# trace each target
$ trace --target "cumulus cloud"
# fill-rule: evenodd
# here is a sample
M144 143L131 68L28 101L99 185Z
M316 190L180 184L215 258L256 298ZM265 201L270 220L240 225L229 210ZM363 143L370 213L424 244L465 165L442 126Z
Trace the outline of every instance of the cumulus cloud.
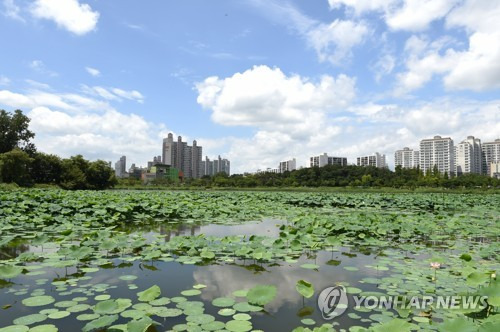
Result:
M341 128L328 119L330 115L341 111L349 105L355 96L355 79L342 75L335 77L325 75L317 80L313 80L296 75L286 75L278 68L272 68L265 66L256 66L248 70L226 78L210 77L195 85L199 95L197 100L200 105L212 111L212 121L227 126L246 126L257 128L256 134L250 139L233 138L227 154L235 166L235 170L241 171L269 167L276 163L278 158L304 157L309 153L308 149L322 151L342 132Z
M0 90L0 107L9 107L13 109L22 108L31 120L30 127L36 134L35 143L40 150L47 153L53 153L65 157L77 154L81 154L90 159L116 160L120 155L127 155L129 161L144 165L154 155L158 155L161 151L161 140L167 131L164 124L153 124L137 114L125 114L118 111L105 100L71 93L63 93L34 90L24 94L7 90Z
M337 110L348 105L355 95L355 79L342 75L336 78L326 75L316 82L296 75L287 76L278 68L271 68L267 66L254 66L253 68L224 79L216 77L210 77L195 85L199 95L197 100L200 105L213 111L212 118L215 122L226 125L235 125L256 126L272 128L278 127L282 124L293 124L299 127L311 117L315 117L320 112Z
M99 17L99 12L95 11L87 4L81 3L77 0L61 0L57 1L49 0L36 0L31 7L31 13L34 17L42 19L52 20L59 26L77 35L83 35L91 31L95 30Z
M98 69L90 67L85 67L85 69L91 76L95 77L99 77L101 73L100 72Z

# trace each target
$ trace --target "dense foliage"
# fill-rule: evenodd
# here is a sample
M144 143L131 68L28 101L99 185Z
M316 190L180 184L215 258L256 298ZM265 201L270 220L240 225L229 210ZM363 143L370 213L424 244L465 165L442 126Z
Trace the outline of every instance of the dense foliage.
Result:
M72 329L88 331L99 330L111 326L120 331L211 330L249 331L253 329L285 330L281 327L269 328L258 323L277 320L276 308L295 306L298 313L279 323L295 322L296 331L334 331L331 324L322 325L321 316L310 307L300 307L325 287L318 276L323 276L328 284L344 285L349 295L371 296L389 294L403 297L465 294L473 296L488 296L488 302L481 308L454 310L435 307L394 310L361 308L349 310L341 328L351 331L499 331L500 283L496 277L500 264L500 216L499 195L417 194L365 194L238 192L192 192L20 190L0 193L0 306L6 310L0 321L15 325L12 330L27 330L29 325L50 324L56 332L60 317L70 321ZM191 273L212 272L222 271L223 288L214 287L217 280L212 274L202 283L187 285ZM210 224L225 227L219 235L193 234L192 230ZM234 225L245 226L249 220L265 220L246 234L234 232ZM275 220L274 233L259 233L259 226L270 219ZM257 285L254 280L267 280ZM231 288L234 283L243 287Z
M91 162L79 155L66 159L62 159L55 155L51 155L36 151L35 145L30 141L36 135L29 130L29 118L22 114L20 110L15 111L12 115L0 109L0 182L9 183L14 183L20 186L32 186L36 184L57 185L66 189L105 189L113 187L116 183L114 172L105 161L99 160Z
M329 165L322 167L305 168L280 174L268 172L253 174L237 174L228 176L223 172L212 177L206 176L200 179L188 179L182 184L178 184L162 182L153 183L150 185L167 186L177 186L208 187L250 188L263 187L384 187L403 188L432 187L455 188L500 188L500 180L484 175L471 174L454 177L450 177L435 170L425 174L419 169L404 169L398 166L395 171L384 168L351 166L341 166ZM140 181L132 179L119 180L122 187L130 187L142 185Z

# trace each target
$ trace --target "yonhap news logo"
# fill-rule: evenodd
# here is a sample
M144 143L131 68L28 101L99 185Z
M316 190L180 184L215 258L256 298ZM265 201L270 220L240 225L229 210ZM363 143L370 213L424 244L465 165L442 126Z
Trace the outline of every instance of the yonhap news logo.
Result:
M351 300L353 301L352 306L353 309L365 308L371 310L406 309L425 310L429 308L456 310L481 310L489 306L487 296L467 295L449 295L431 296L427 295L419 296L386 296L382 295L378 296L371 295L367 296L359 295L353 295ZM345 287L340 285L325 288L318 296L317 303L322 315L323 319L330 320L342 315L347 309L349 305L349 299Z
M348 299L346 291L344 287L340 285L338 286L328 287L321 292L318 297L318 306L321 311L323 319L330 320L343 314L348 307Z

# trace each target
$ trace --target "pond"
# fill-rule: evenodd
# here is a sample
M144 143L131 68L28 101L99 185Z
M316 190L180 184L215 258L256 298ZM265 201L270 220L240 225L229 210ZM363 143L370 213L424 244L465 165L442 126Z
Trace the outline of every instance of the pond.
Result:
M300 193L154 193L108 193L108 202L99 202L99 193L20 192L7 195L1 206L4 225L0 239L0 331L74 331L78 330L165 331L247 331L251 330L284 331L320 328L327 332L333 328L353 331L372 330L436 330L453 323L467 324L477 329L486 326L498 327L497 284L499 220L497 197L469 196L440 197L443 206L428 208L429 195L417 195L401 197L385 195L350 196L345 194L316 195ZM464 294L490 296L490 303L484 307L451 309L431 307L391 308L353 305L361 298L387 296L400 297L451 296ZM318 305L318 296L322 290L333 286L343 286L349 303L341 316L325 320ZM210 202L210 207L195 212L195 204L171 204L179 199ZM42 219L34 223L23 219L27 214L8 210L22 202L31 217ZM298 292L297 283L302 280L315 291L308 299ZM164 211L167 207L175 211L176 217L163 219L151 211ZM148 209L137 209L138 196L148 196ZM114 212L126 207L137 211L120 217ZM86 205L70 210L83 201ZM430 263L440 263L438 268L431 267ZM348 208L340 203L350 201ZM309 206L312 199L318 206Z

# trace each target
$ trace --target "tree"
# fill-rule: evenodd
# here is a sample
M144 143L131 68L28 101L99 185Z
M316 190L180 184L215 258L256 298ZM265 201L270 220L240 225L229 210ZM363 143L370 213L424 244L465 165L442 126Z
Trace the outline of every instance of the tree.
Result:
M62 161L58 156L38 152L33 155L33 161L31 167L31 177L35 183L52 184L56 184L60 183L61 176L63 168Z
M29 125L30 119L23 114L21 110L17 110L12 114L2 109L0 112L0 154L11 151L17 147L31 155L33 155L36 150L35 146L30 140L34 138L35 134L29 130Z
M23 151L18 148L13 149L13 150L6 153L0 154L0 174L2 182L11 183L15 183L21 186L28 186L32 184L32 180L29 172L33 159L29 157L27 153Z
M85 173L89 190L92 189L100 190L109 188L114 186L117 182L113 169L109 167L108 163L102 160L96 160L98 161L91 162Z
M62 169L61 180L60 184L62 188L75 190L78 189L87 189L87 179L85 173L88 167L88 162L80 155L62 160Z

